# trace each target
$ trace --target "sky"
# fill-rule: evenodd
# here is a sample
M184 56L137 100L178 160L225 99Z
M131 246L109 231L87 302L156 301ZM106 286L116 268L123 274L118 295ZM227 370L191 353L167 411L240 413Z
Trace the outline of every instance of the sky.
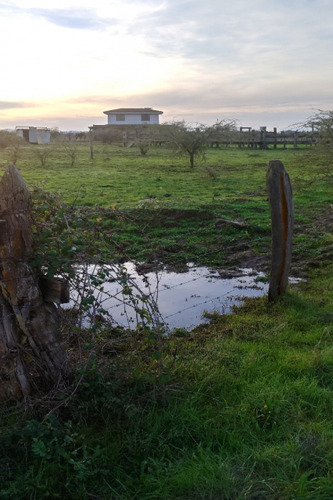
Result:
M239 126L276 128L280 131L293 128L321 110L333 110L333 0L37 0L0 0L0 36L1 58L0 91L0 130L22 125L56 127L62 130L88 130L88 126L107 124L107 117L102 111L124 107L150 107L163 111L159 122L184 120L188 123L212 124L221 120L236 120Z

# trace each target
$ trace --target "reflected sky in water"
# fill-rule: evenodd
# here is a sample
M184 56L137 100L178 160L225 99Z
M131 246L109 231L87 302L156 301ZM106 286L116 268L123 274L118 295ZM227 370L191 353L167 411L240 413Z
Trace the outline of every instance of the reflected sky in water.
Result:
M263 282L265 275L250 269L239 269L235 276L229 278L221 277L218 271L207 268L190 265L188 271L180 273L166 271L150 272L143 275L138 274L134 264L128 263L124 265L132 283L132 295L138 297L145 294L157 304L160 315L160 320L171 330L178 328L184 328L189 330L200 324L209 321L202 316L204 312L225 314L231 312L233 306L240 305L244 297L255 297L265 295L268 290L268 284ZM113 323L128 328L135 328L139 319L128 297L123 295L123 283L110 278L102 284L103 291L94 289L94 295L100 302L103 309L107 310L112 319ZM89 272L93 276L96 272L96 267L89 266ZM138 298L138 307L143 305Z

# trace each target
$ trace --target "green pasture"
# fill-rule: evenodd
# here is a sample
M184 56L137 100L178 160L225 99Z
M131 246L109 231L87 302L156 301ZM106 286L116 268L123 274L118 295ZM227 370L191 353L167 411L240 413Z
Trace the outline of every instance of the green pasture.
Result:
M95 214L117 247L130 258L142 261L160 261L175 266L183 266L189 261L200 264L223 267L240 264L247 257L262 256L261 264L267 267L267 258L270 248L270 217L265 186L268 162L273 159L281 160L290 176L293 187L295 210L295 246L294 273L298 273L303 262L317 256L319 249L330 243L327 234L318 230L331 202L331 178L327 173L327 167L306 148L257 150L233 148L208 148L204 159L197 159L196 166L191 169L187 157L176 157L167 147L151 147L146 155L141 155L138 147L126 148L119 144L94 143L94 158L90 159L89 144L74 144L71 151L58 144L47 146L26 146L21 150L17 165L29 186L35 186L59 195L60 199L69 205L68 211L74 211L77 206L100 211L100 216ZM11 159L5 149L0 160L4 167ZM41 165L40 154L44 151L50 152L45 161L45 166ZM73 166L71 152L76 156Z
M206 204L219 204L241 198L250 199L264 196L266 167L270 159L279 159L286 163L286 169L293 169L294 178L301 176L304 181L314 178L311 171L304 171L305 166L296 161L306 153L304 149L294 150L284 149L262 151L233 148L211 148L207 150L205 159L198 159L195 167L191 170L187 158L174 156L170 149L161 147L151 147L146 155L141 155L137 147L127 148L120 145L106 145L94 143L94 159L90 160L90 153L88 145L77 145L75 165L71 166L70 156L59 145L49 146L31 146L23 148L21 158L16 162L27 182L44 186L46 190L59 192L68 203L77 202L89 206L99 205L105 208L115 205L120 209L136 209L140 201L154 197L156 205L175 208L189 208L194 209ZM53 151L46 161L46 165L42 167L36 153L49 148Z
M65 214L75 246L86 245L90 253L106 261L110 248L122 258L128 256L145 262L157 258L175 266L190 261L226 268L250 261L269 269L270 221L265 185L268 160L277 159L283 162L293 185L295 220L292 272L305 278L274 303L269 303L266 297L248 300L231 315L212 314L210 322L189 332L177 328L171 336L160 336L147 327L130 333L108 328L63 330L75 373L74 381L64 391L34 397L28 402L3 404L0 410L0 499L137 500L331 500L333 493L333 330L332 202L333 184L331 159L306 149L269 150L209 149L205 157L191 170L185 158L172 157L167 149L153 148L143 157L136 149L113 145L94 144L94 159L90 161L88 145L79 145L74 167L64 152L56 149L43 168L39 165L32 146L26 147L17 163L26 183L60 195L43 198L38 190L36 214L46 228L39 241L51 240L53 253L57 238L63 243L65 229L60 224ZM4 150L1 162L9 161Z

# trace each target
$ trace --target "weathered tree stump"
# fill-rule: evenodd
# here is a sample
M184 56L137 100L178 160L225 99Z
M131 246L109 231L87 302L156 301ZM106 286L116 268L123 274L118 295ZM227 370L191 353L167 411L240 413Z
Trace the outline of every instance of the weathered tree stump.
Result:
M57 309L53 303L45 301L39 286L38 278L29 264L32 250L31 203L31 196L20 173L14 165L10 164L0 182L0 348L0 399L21 398L29 395L36 382L48 388L53 387L61 382L69 376L69 365L66 351L62 342Z
M292 194L292 189L289 176L286 172L281 161L274 160L269 162L266 180L271 216L272 246L272 258L268 298L271 301L276 300L278 296L286 291L288 284L288 279L290 267L292 251L292 239L294 212Z

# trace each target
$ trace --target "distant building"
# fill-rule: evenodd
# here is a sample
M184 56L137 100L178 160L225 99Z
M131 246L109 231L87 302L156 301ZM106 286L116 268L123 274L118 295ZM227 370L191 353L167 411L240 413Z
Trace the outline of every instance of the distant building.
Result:
M16 126L16 132L17 136L21 137L31 144L46 144L50 143L50 129L43 127L21 126Z
M159 125L159 115L163 114L162 111L155 110L151 108L119 108L103 112L108 116L108 125L148 125L150 124L155 125Z

